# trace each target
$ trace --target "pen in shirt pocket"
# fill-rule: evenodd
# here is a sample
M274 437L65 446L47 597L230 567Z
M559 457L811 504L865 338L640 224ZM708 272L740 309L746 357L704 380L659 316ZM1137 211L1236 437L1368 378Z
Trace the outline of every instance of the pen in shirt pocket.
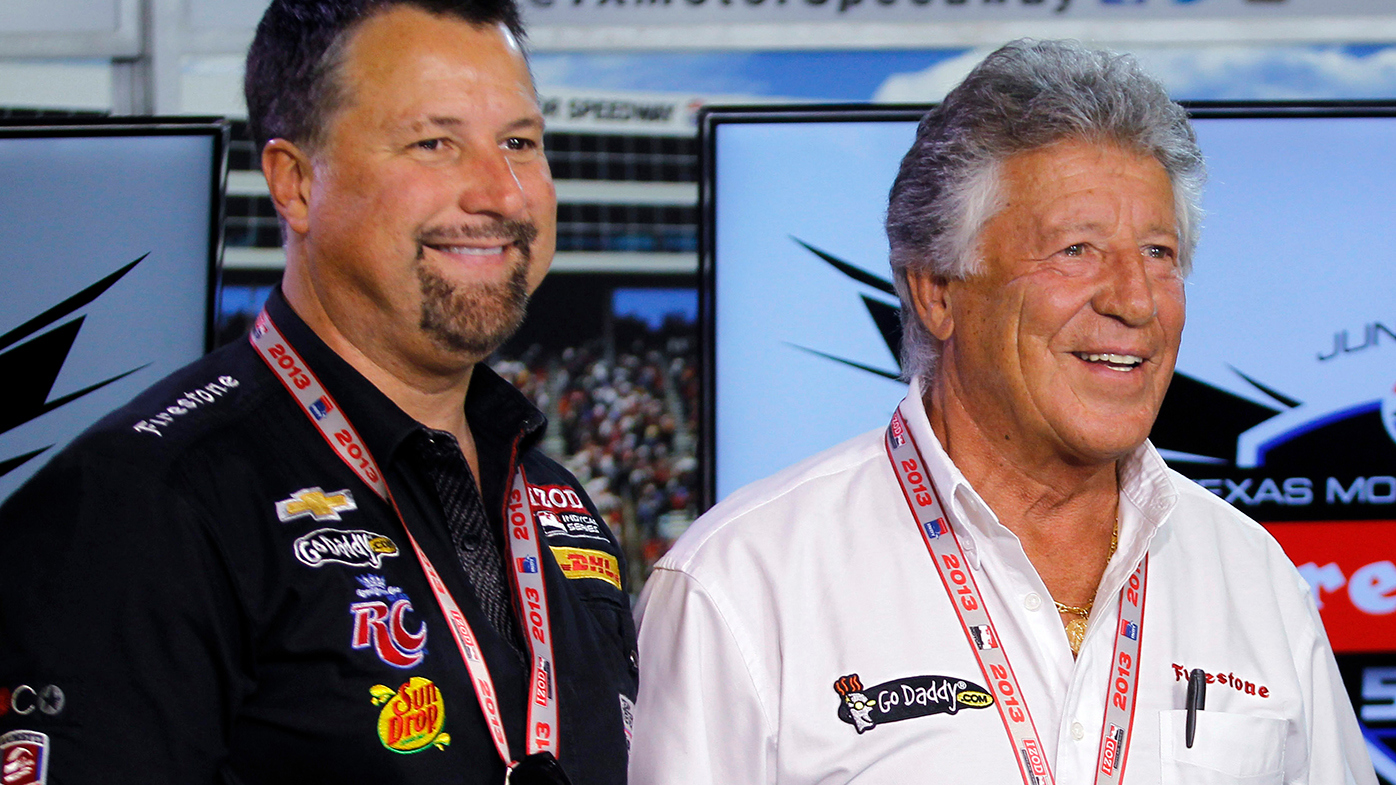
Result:
M1186 699L1186 710L1185 739L1187 748L1192 748L1195 738L1197 713L1205 709L1206 676L1203 669L1195 669L1190 672L1189 676Z

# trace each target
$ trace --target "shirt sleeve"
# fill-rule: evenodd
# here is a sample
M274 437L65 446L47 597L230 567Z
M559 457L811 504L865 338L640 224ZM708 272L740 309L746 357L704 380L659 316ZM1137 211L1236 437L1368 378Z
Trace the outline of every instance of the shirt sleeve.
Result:
M0 687L33 700L0 713L0 736L28 740L28 757L40 752L51 783L213 783L226 757L227 731L234 710L232 696L239 690L238 652L245 647L226 564L203 513L163 483L105 455L60 455L0 508L0 538L8 555L0 580Z
M631 785L694 785L774 782L775 736L745 656L713 599L695 579L681 571L655 569L638 604L640 679L629 771Z
M1300 677L1308 682L1309 692L1307 698L1308 764L1302 772L1288 771L1288 782L1315 785L1340 782L1346 785L1378 785L1367 743L1358 723L1308 585L1299 578L1314 630L1313 641L1308 660L1308 673L1300 672Z

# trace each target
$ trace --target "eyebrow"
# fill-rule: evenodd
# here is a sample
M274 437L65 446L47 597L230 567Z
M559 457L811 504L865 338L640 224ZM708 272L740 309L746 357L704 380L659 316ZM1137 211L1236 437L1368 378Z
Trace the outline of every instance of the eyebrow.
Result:
M431 116L424 119L418 119L400 126L410 132L420 132L430 127L457 129L466 125L466 121L462 118L453 116ZM534 129L541 130L544 125L541 117L522 117L505 126L504 131L509 132L525 129Z
M1106 224L1089 221L1084 222L1045 227L1050 236L1080 232L1104 232L1108 228ZM1140 234L1147 235L1163 235L1176 239L1181 236L1179 229L1176 224L1166 225L1159 224L1146 227Z

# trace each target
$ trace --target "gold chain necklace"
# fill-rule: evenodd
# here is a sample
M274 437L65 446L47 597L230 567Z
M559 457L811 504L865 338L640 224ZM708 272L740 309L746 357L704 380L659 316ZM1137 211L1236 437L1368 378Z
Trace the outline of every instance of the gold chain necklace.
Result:
M1093 606L1093 599L1084 606L1070 605L1053 600L1059 613L1073 615L1077 617L1066 623L1065 629L1069 644L1074 656L1079 654L1079 650L1086 633L1089 619ZM1113 556L1118 546L1119 522L1117 517L1113 530L1109 552L1107 556L1107 563Z

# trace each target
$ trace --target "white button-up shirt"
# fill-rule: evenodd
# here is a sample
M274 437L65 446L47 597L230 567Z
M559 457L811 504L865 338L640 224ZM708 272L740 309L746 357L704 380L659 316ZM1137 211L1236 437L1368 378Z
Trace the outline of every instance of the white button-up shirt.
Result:
M988 685L891 469L882 430L862 436L735 493L699 520L658 564L639 604L641 678L629 772L633 785L785 783L1013 783L1024 781L998 708L972 696ZM1106 568L1079 657L1073 657L1051 597L1015 535L1003 525L950 461L932 433L915 382L901 409L939 490L1031 714L1056 783L1093 783L1098 764L1121 590L1147 550L1149 561L1137 703L1124 765L1125 783L1373 783L1377 782L1308 587L1263 528L1165 465L1148 443L1120 462L1119 548ZM1209 681L1192 748L1183 741L1188 672L1203 668Z

